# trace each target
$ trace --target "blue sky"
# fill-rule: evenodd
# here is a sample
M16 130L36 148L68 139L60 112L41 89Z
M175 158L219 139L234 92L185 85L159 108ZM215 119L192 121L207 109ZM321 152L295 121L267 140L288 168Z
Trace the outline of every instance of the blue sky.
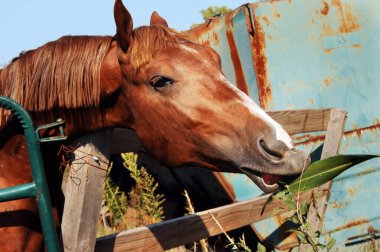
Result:
M114 35L115 29L113 14L113 0L67 0L63 1L41 0L9 0L0 2L0 67L5 65L14 57L24 50L33 49L49 41L54 40L64 35ZM169 26L178 30L186 30L194 23L198 23L202 22L202 17L199 11L213 5L220 6L225 5L234 9L249 1L249 0L154 0L123 0L124 3L130 12L133 18L135 27L149 23L151 13L155 10L168 21Z

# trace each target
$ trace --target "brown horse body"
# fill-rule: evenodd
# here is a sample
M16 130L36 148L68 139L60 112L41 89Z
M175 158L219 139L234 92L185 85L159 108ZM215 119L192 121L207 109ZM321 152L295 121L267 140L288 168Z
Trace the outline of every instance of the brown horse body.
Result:
M166 21L153 13L150 26L142 27L132 30L132 18L121 2L117 0L114 9L117 29L116 37L66 37L24 54L17 58L8 66L0 71L0 94L15 99L30 111L36 125L48 123L60 117L66 121L65 133L70 137L104 128L119 127L134 129L147 150L158 160L169 167L196 166L216 171L238 172L247 174L263 191L269 192L277 189L276 177L298 174L308 162L308 157L304 152L294 149L289 136L248 97L229 83L222 73L219 56L210 48L190 42L182 35L166 27ZM43 249L42 235L38 222L36 205L34 199L25 199L0 204L0 251L37 251ZM25 143L21 128L17 122L10 119L2 123L0 134L0 189L32 181ZM58 148L44 145L43 153L50 180L49 184L55 205L60 209L59 192L60 184L56 156ZM56 217L59 224L59 213Z

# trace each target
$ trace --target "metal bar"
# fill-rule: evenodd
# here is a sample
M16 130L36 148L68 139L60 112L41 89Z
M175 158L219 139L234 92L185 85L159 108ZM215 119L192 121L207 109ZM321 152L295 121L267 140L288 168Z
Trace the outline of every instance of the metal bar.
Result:
M65 123L65 122L62 118L58 118L56 122L51 123L44 125L39 126L35 131L38 137L38 141L41 143L43 142L47 142L62 141L67 139L67 136L65 136L63 126ZM39 132L42 130L50 129L52 128L58 128L59 133L58 134L60 135L49 137L41 138Z
M38 205L40 219L46 245L48 252L61 251L58 240L54 222L52 212L52 207L47 183L45 173L42 157L37 135L36 133L29 113L16 102L8 98L0 96L0 106L12 111L12 112L19 120L24 130L24 134L26 138L26 143L32 172L32 176L37 189L36 197Z
M36 197L37 190L35 185L32 181L32 183L29 183L10 187L6 188L0 190L0 202L2 202L26 198Z

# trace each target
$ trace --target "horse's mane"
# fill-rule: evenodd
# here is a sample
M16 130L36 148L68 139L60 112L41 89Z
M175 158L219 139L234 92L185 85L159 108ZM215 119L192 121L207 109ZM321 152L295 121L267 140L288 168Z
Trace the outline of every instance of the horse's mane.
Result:
M152 58L154 58L158 51L167 49L167 46L189 42L189 41L185 35L173 29L160 26L152 25L154 26L143 26L136 28L133 32L133 42L128 50L129 64L136 70L148 63Z
M66 36L54 41L46 44L39 48L22 53L0 72L0 94L12 98L18 102L29 111L41 111L50 110L54 108L84 108L98 105L100 101L100 69L103 59L110 47L111 41L111 37L89 36Z
M0 70L0 95L9 97L20 103L26 109L50 120L54 120L52 110L60 111L71 117L75 115L75 122L80 123L82 119L80 115L86 114L86 125L90 127L89 115L93 117L93 121L99 121L100 115L95 110L101 101L100 90L100 70L102 62L111 45L113 37L87 36L66 36L54 41L50 42L37 49L22 53L7 66ZM133 31L133 41L127 52L130 66L136 71L154 58L157 52L164 49L169 45L180 44L188 41L185 36L174 30L160 26L142 26ZM0 108L0 127L7 119L9 114Z

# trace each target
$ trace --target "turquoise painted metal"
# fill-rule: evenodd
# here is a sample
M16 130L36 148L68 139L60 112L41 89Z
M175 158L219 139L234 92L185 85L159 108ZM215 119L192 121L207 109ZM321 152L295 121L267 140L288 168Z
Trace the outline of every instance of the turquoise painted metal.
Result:
M275 110L336 107L348 111L345 133L341 145L340 154L380 154L380 148L380 16L380 1L365 0L279 0L277 1L264 1L246 5L223 17L213 19L189 31L197 40L211 46L221 55L224 71L228 79L248 94L266 110ZM380 229L380 189L378 182L380 175L380 159L375 159L349 169L334 180L324 220L324 237L330 236L336 239L336 249L340 251L353 251L380 250L379 234L375 233ZM248 179L244 175L224 174L225 178L233 188L237 202L259 196L262 192ZM275 219L254 224L254 228L260 238L268 240L279 249L285 249L289 246L279 234L278 229L283 223ZM321 144L318 136L323 132L298 136L294 139L298 145L310 151L317 149Z
M46 245L48 252L61 251L58 240L52 213L52 209L47 182L46 180L44 167L39 144L39 136L35 130L29 113L16 102L8 98L0 96L0 106L12 112L14 116L16 116L20 122L24 130L29 158L32 172L33 182L3 189L0 190L0 202L32 197L36 197L38 205L40 219Z

